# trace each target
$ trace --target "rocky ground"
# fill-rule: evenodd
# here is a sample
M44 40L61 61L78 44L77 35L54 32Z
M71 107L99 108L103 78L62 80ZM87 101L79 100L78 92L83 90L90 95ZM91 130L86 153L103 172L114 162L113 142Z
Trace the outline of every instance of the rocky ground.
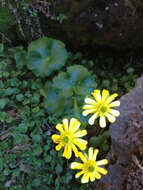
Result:
M126 94L121 98L121 105L119 109L121 114L115 123L110 126L110 133L112 141L111 149L108 155L109 164L108 171L108 175L104 176L101 181L97 185L97 189L100 190L143 190L143 77L138 79L136 86L133 90Z

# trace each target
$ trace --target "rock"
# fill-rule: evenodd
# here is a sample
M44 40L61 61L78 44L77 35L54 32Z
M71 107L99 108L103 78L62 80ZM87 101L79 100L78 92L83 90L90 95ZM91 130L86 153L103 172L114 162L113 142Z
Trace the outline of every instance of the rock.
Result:
M121 105L119 109L121 115L114 124L110 125L111 145L111 150L108 155L107 158L109 161L108 174L102 178L100 182L96 185L98 190L143 190L143 77L138 79L138 80L135 88L130 92L124 95L121 99Z
M4 5L0 5L0 31L5 33L7 37L14 41L16 38L18 42L19 41L30 41L44 35L48 36L64 41L69 47L74 49L78 49L84 46L93 47L109 47L119 49L132 48L130 49L136 48L143 47L143 18L143 5L142 0L122 0L118 1L106 0L61 0L56 0L53 4L44 0L36 0L33 2L30 0L28 0L21 3L18 1L13 2ZM5 18L5 14L9 15ZM5 12L4 16L2 13Z

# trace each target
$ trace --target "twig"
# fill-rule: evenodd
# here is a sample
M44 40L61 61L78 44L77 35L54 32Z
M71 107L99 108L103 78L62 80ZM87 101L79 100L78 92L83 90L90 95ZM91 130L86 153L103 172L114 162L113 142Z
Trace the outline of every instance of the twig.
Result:
M143 167L139 162L139 161L135 155L132 155L132 159L134 162L138 167L138 169L139 167L142 172L143 172Z

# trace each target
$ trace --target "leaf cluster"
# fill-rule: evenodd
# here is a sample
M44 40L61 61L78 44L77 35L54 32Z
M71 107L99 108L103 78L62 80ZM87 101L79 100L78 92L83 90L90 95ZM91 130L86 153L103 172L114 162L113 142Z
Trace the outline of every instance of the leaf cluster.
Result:
M59 41L51 39L42 39L31 42L26 51L23 47L5 49L0 43L0 124L1 128L0 137L0 189L7 190L7 189L16 190L34 190L39 189L46 190L50 189L57 190L78 190L94 189L89 185L82 185L74 180L72 171L68 169L66 162L61 157L61 153L56 152L51 141L51 134L54 132L55 124L61 122L61 118L66 117L75 117L85 123L86 122L79 113L81 113L81 109L85 96L91 92L95 88L106 88L112 92L116 91L121 95L134 85L136 77L135 73L130 64L124 73L111 74L110 70L100 67L96 67L97 60L94 61L86 59L81 53L72 54L67 52L63 43ZM107 134L95 139L97 145L103 143L103 149L109 149L106 145ZM43 67L39 69L39 64Z

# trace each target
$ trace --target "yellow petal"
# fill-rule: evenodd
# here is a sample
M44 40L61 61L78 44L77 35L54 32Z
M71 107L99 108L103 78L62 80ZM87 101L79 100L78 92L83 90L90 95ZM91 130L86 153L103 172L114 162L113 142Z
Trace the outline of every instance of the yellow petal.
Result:
M92 125L94 124L94 122L98 117L99 116L98 113L94 113L90 118L88 121L89 124Z
M108 174L107 173L107 170L101 167L96 167L96 171L104 175Z
M63 154L62 155L63 157L67 157L68 145L65 145Z
M89 173L85 173L82 178L81 181L81 183L88 183L89 181Z
M95 177L96 179L100 179L101 177L101 175L97 172L95 172Z
M87 133L87 131L86 130L82 130L77 132L73 135L76 137L82 137L86 135Z
M106 116L111 123L114 123L116 119L115 117L108 113L107 112Z
M83 170L79 172L75 175L75 178L77 178L81 176L83 173L84 175L84 171Z
M88 109L94 109L95 106L91 105L85 105L84 104L83 109L87 110Z
M60 143L56 146L56 150L59 151L64 145L62 142Z
M68 131L68 119L63 119L63 123L65 131Z
M74 144L77 145L80 149L81 150L85 150L86 148L86 146L88 142L86 140L78 138L77 137L74 141Z
M90 173L90 180L92 183L95 179L95 173Z
M110 102L110 107L115 107L120 106L120 101L115 101L111 103Z
M84 116L88 116L87 115L96 111L96 109L88 109L90 110L86 110L82 112L83 117Z
M74 144L71 145L71 146L74 153L76 157L79 157L79 153L78 150Z
M79 151L79 155L80 159L84 162L87 162L87 157L80 152Z
M89 160L92 160L93 158L93 147L90 147L88 151L88 156Z
M80 126L80 122L78 122L78 120L74 118L73 117L70 121L69 127L69 131L73 132L72 133L76 132L79 128Z
M96 149L94 151L93 158L91 158L95 161L96 161L97 155L99 151L100 150Z
M104 159L103 160L97 161L96 164L97 166L104 165L108 164L108 160Z
M63 127L63 125L61 124L57 124L56 127L56 129L60 131L60 133L63 133L64 132Z
M113 94L107 98L106 102L109 103L113 101L111 100L114 100L118 95L119 94L115 93Z
M71 164L71 168L74 169L82 169L83 168L83 164L82 163L74 162L72 163Z
M84 99L85 103L93 105L97 104L96 103L96 101L90 98L85 98L85 101Z
M66 158L69 159L70 159L72 154L72 150L70 145L67 145L67 151Z
M55 143L59 143L60 141L60 135L58 135L54 134L53 136L52 134L52 139L54 142Z
M94 92L92 94L98 103L99 102L101 101L101 97L100 90L94 90Z
M99 121L100 127L104 128L105 126L106 128L106 120L104 116L100 116L100 120Z
M102 95L102 101L105 101L109 95L109 91L104 89L103 88Z

